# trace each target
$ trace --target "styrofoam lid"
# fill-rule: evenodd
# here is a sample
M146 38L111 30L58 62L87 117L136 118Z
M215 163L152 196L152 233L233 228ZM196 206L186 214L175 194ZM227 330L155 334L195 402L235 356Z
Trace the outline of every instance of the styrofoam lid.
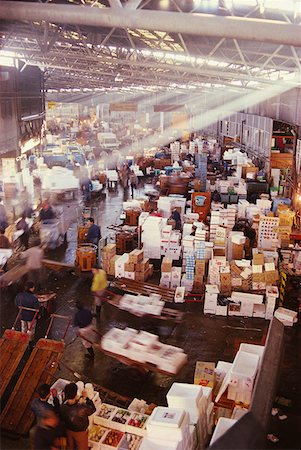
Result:
M202 386L193 384L183 383L173 383L170 389L167 394L167 399L172 396L177 397L196 399L196 400L202 396Z
M183 409L177 408L160 407L156 407L153 411L149 419L148 424L151 425L156 425L164 427L173 428L180 428L185 415L185 411Z

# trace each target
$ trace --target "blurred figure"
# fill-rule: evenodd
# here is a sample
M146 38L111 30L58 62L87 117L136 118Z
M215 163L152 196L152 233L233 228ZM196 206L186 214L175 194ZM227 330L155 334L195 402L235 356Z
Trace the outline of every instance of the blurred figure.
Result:
M88 220L87 225L88 223L89 227L87 234L87 241L88 243L92 243L96 245L98 245L98 243L101 238L101 230L99 226L94 223L94 220L91 216Z
M92 269L93 277L93 279L91 289L94 295L94 302L96 313L96 318L99 322L100 318L101 310L102 299L104 292L106 289L108 285L107 277L106 272L102 269Z
M25 215L26 218L32 218L33 213L34 211L31 205L27 202L25 202L24 209L22 215Z
M134 189L137 189L138 184L138 180L137 175L133 172L135 171L131 170L130 174L130 178L131 194L132 198L134 198Z
M0 197L0 228L4 229L8 226L7 215L6 209L3 203L3 201Z
M84 307L84 305L80 302L78 302L77 305L78 310L74 317L73 324L74 326L79 328L78 334L81 338L83 346L87 349L87 354L84 356L93 360L95 355L93 348L92 343L95 337L94 328L92 324L93 319L93 315L90 309Z
M82 183L82 190L84 197L84 201L87 202L91 200L91 192L93 185L92 187L92 183L90 179L91 178L86 178Z
M181 216L177 209L175 208L174 208L171 215L171 219L175 220L175 229L177 230L181 230L182 226L181 225Z
M39 220L42 221L50 220L55 218L55 214L48 200L47 200L43 202L42 208L39 214Z
M11 245L8 239L5 235L4 232L5 232L3 228L0 228L0 248L4 249L8 249L11 248Z
M16 306L20 307L19 306L32 309L39 310L40 304L37 297L34 295L35 287L34 283L32 281L28 281L25 286L25 290L17 295L15 301ZM33 339L35 332L36 323L36 319L33 321L31 331L30 329L31 323L35 315L35 311L23 310L23 308L20 315L21 323L21 330L23 333L27 333L31 334L31 339Z
M19 238L21 245L25 247L25 249L28 249L29 237L29 235L30 233L28 224L26 220L26 215L23 213L20 220L17 222L16 227L17 230L22 230L23 232L20 236Z
M42 270L43 266L42 261L44 254L43 248L41 246L40 240L36 240L35 246L29 248L25 251L21 253L21 258L26 259L26 267L28 271L28 275L29 279L34 279L39 287L42 281Z
M40 421L37 426L34 441L34 450L60 450L60 445L59 438L62 434L59 426L59 420L57 416L54 411L49 410L45 410L42 415Z
M64 391L65 397L65 401L61 408L61 416L66 426L67 434L67 450L88 450L88 434L87 430L89 425L89 416L93 414L96 410L93 401L86 397L85 391L82 392L83 401L79 402L79 398L77 395L77 386L74 382L66 385Z

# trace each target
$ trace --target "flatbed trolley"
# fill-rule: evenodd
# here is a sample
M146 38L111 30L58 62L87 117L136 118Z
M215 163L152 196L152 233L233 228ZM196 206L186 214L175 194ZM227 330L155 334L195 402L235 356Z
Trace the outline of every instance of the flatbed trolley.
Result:
M15 330L15 327L19 319L22 309L30 310L35 312L33 319L30 325L30 331L34 323L38 314L38 310L29 308L20 307L18 314L13 325L12 329L6 329L0 341L0 350L1 354L0 363L0 398L1 398L7 387L24 354L28 346L30 339L30 334Z
M19 435L24 435L28 433L34 420L34 416L30 408L31 401L36 397L36 391L39 385L43 383L51 383L54 375L57 369L65 347L64 340L72 319L66 316L52 314L50 322L45 337L39 340L33 350L1 414L0 419L0 427L4 430ZM54 319L62 319L68 321L61 341L56 341L48 338L49 333Z

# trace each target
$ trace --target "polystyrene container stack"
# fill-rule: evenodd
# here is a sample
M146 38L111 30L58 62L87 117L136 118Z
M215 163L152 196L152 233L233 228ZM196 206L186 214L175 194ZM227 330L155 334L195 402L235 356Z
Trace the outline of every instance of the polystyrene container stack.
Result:
M241 402L245 404L249 404L251 400L252 391L260 360L259 355L243 351L239 351L236 355L233 364L232 368L230 372L230 376L228 388L228 399L233 400L237 402Z
M184 409L163 407L156 407L149 418L146 428L146 437L144 438L140 448L142 450L154 450L152 449L161 450L189 450L193 448L191 444L189 422L189 414Z

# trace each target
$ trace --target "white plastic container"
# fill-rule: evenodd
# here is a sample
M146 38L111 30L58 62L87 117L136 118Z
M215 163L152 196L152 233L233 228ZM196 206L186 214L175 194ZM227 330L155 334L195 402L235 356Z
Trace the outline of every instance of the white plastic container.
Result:
M220 417L218 421L212 437L210 442L210 446L211 445L224 434L236 423L236 420L223 417Z

